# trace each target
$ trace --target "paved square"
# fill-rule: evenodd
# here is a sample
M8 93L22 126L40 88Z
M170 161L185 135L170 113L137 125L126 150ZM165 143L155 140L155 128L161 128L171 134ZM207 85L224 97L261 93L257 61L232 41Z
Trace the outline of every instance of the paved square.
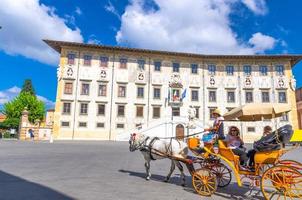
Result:
M24 200L25 199L35 200L48 199L77 199L132 200L189 200L212 199L263 199L261 192L258 196L253 196L249 195L249 190L245 188L239 188L234 181L227 187L222 189L219 188L216 194L211 197L202 197L196 194L192 188L191 179L187 171L187 187L180 187L179 172L176 169L170 183L164 183L163 181L169 170L170 166L169 160L164 160L156 161L151 163L151 172L153 175L150 181L145 181L145 171L143 158L139 152L129 153L127 142L110 142L106 141L102 142L64 141L56 141L52 144L44 142L0 141L0 199ZM293 158L301 162L302 147L288 154L286 158Z

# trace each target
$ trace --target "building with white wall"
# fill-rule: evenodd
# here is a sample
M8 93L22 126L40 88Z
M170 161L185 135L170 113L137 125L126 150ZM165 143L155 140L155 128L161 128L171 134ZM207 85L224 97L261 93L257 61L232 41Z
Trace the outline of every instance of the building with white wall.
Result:
M225 130L231 124L237 125L241 130L246 141L251 141L259 137L262 133L263 126L268 124L273 126L291 123L296 129L298 125L294 83L295 79L292 74L292 67L301 60L302 55L207 55L150 50L68 42L45 40L47 44L61 54L58 70L58 81L56 103L54 117L53 135L55 139L87 139L114 140L122 133L133 130L142 124L147 127L151 124L157 123L168 118L186 116L188 107L192 104L196 109L196 115L199 122L206 125L212 123L211 111L218 108L224 113L233 108L247 103L274 102L290 104L292 108L291 112L279 119L261 122L226 122ZM186 128L178 126L180 131Z

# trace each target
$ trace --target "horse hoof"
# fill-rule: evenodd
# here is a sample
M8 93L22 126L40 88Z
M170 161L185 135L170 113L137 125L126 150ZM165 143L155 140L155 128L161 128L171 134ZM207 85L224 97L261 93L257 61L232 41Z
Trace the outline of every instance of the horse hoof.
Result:
M180 185L183 187L186 187L186 184L184 183Z
M151 179L148 177L146 177L146 180L149 181Z
M168 182L170 180L166 179L165 178L164 182Z

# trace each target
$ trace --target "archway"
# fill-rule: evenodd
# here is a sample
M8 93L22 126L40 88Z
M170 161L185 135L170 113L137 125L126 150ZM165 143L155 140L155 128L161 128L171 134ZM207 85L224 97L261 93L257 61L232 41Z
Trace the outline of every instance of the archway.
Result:
M184 126L182 124L178 124L176 127L176 139L179 140L183 140L184 138Z

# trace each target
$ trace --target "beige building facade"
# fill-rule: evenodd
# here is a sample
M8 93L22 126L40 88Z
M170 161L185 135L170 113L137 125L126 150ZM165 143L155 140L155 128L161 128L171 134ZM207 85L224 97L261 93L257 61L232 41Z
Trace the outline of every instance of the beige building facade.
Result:
M298 89L297 88L296 93L297 109L298 121L299 129L302 129L302 87Z
M196 116L205 126L213 122L211 113L214 109L219 108L224 113L231 109L247 103L274 102L290 104L292 108L291 112L278 119L260 122L226 122L225 130L231 124L240 127L246 141L253 141L261 135L262 129L265 125L279 126L290 123L297 129L298 125L295 92L295 80L292 74L292 68L302 57L297 55L206 55L117 47L46 40L44 41L61 55L58 70L58 81L56 101L54 116L53 135L54 139L84 139L115 140L119 134L133 130L142 124L147 125L157 120L174 116L186 116L189 106L193 106L196 110Z

